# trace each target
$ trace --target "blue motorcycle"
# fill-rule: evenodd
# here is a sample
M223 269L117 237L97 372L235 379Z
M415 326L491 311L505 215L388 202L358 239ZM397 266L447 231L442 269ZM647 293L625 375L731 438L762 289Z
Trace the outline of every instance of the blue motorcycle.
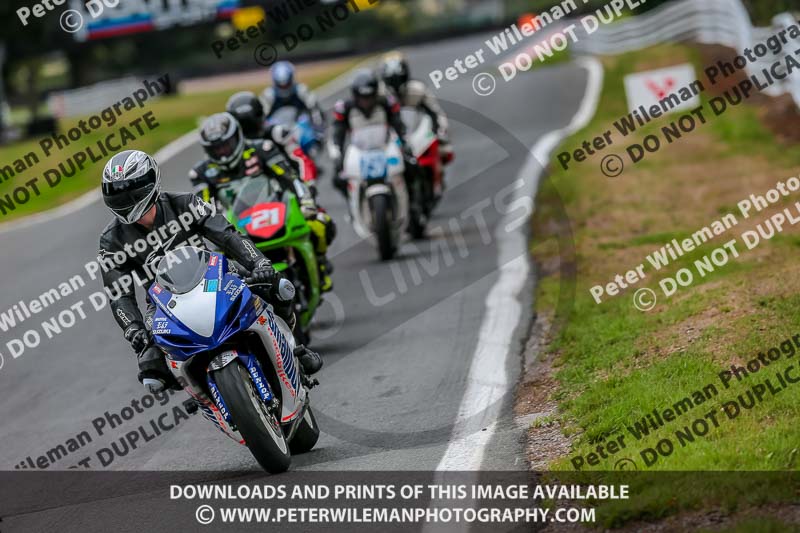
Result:
M251 291L246 281L228 272L227 260L223 255L192 247L181 247L165 255L156 266L157 277L148 292L157 307L152 328L155 344L165 352L168 366L180 384L195 401L203 415L229 437L246 446L261 466L270 473L284 472L289 468L292 454L310 451L319 439L319 428L309 403L308 388L313 385L303 374L294 352L295 341L288 325L273 312L272 306ZM283 279L277 291L288 300L292 296L293 286Z
M317 158L322 149L322 145L324 138L324 132L317 128L313 123L310 116L307 112L300 112L297 108L290 106L283 106L276 111L267 119L268 125L281 125L292 131L294 136L303 152L316 161Z

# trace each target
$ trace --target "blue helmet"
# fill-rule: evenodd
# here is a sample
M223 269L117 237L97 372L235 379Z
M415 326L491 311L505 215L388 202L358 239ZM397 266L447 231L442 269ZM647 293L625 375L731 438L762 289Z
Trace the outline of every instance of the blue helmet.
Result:
M271 68L271 74L274 88L278 96L283 97L287 97L291 95L295 88L295 83L294 79L295 69L293 65L287 61L279 61Z

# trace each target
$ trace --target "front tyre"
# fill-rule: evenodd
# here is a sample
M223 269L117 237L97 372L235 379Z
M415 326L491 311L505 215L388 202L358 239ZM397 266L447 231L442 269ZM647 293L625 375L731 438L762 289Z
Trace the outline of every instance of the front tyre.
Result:
M317 442L320 434L320 430L310 405L306 410L304 415L289 445L292 455L305 453L311 450Z
M413 192L411 202L409 217L408 231L412 238L416 240L424 239L425 235L426 220L425 207L427 200L424 185L420 180L416 180L413 186Z
M372 213L374 227L373 229L377 240L380 256L382 260L388 260L393 258L396 248L392 233L393 218L390 198L384 194L379 194L369 198L369 202Z
M278 420L267 408L258 393L246 368L237 361L214 373L214 379L237 427L250 451L264 470L273 474L285 472L291 464L291 454Z

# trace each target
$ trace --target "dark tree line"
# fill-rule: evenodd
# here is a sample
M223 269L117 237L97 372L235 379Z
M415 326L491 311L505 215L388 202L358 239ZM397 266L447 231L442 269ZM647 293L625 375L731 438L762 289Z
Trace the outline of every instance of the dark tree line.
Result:
M7 95L17 103L26 103L34 113L46 89L41 87L39 76L42 65L56 52L68 62L67 78L61 81L62 85L74 87L128 74L150 75L167 71L177 76L207 74L225 68L254 67L247 50L222 62L215 60L210 51L214 25L209 24L79 44L59 27L59 17L64 8L60 7L38 19L31 17L27 26L21 24L16 11L22 4L30 7L31 1L15 0L11 2L0 2L0 49L5 49L5 60L2 66L3 83L0 87L0 99ZM420 21L415 6L416 0L382 0L381 9L361 13L322 36L336 43L348 42L350 47L367 45L397 36L414 34L427 24L434 26L442 21ZM775 13L800 9L800 0L744 0L755 22L760 25L767 25ZM561 2L550 0L503 0L509 15L526 11L541 11ZM274 35L289 30L307 18L300 16L285 24L269 25ZM591 12L607 4L609 0L591 0L586 4L576 1L581 12ZM674 0L648 0L635 13L642 13ZM313 52L330 48L326 43L306 43L302 49ZM272 6L284 0L245 0L244 4ZM313 21L314 9L307 14L308 19ZM9 85L12 73L16 84ZM451 16L453 22L462 20Z

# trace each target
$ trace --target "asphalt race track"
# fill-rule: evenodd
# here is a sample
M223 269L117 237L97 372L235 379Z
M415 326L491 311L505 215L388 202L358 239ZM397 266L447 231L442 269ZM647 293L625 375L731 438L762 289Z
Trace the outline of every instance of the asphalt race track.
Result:
M498 206L509 206L517 178L534 179L524 169L529 150L545 133L567 126L581 104L586 84L586 72L577 66L566 64L521 74L509 83L499 80L495 94L481 97L472 90L472 76L466 75L436 91L449 113L457 161L448 169L448 190L430 226L443 229L429 240L405 244L396 261L381 264L372 245L359 241L344 217L344 202L326 181L321 186L322 202L338 223L339 235L333 249L335 292L320 314L313 345L326 359L311 399L324 434L313 452L294 458L293 470L431 470L469 465L481 469L526 469L520 432L514 425L510 405L520 366L520 343L530 323L531 275L520 291L519 302L524 312L510 339L492 339L511 346L509 357L502 356L485 380L508 384L499 404L486 405L488 413L502 413L486 446L491 450L477 465L470 463L473 447L451 445L487 424L481 413L467 431L455 423L471 385L470 370L487 308L487 297L498 280L498 236L504 212ZM30 456L34 459L86 429L95 439L87 446L55 462L51 468L66 468L89 456L94 468L103 470L95 452L182 402L181 392L166 407L154 406L98 438L91 422L108 411L115 413L146 394L136 379L136 361L107 308L97 312L88 307L86 319L14 360L4 347L8 337L20 338L26 327L4 332L0 352L6 357L0 372L0 407L6 421L0 430L0 468L10 470ZM98 234L110 216L97 201L82 210L48 222L0 233L5 254L0 260L3 276L0 312L21 300L28 301L75 274L84 274L82 266L96 255ZM245 447L236 445L198 415L121 456L116 455L107 470L190 470L219 471L258 471L258 465ZM482 35L407 49L414 76L426 81L429 70L449 67L453 61L480 47ZM195 144L170 158L162 167L165 190L188 190L187 170L201 155ZM60 511L47 502L51 510L3 517L3 525L34 527L75 515L76 508ZM26 322L31 327L101 288L96 281ZM342 92L323 100L327 110ZM513 231L526 231L521 223Z

